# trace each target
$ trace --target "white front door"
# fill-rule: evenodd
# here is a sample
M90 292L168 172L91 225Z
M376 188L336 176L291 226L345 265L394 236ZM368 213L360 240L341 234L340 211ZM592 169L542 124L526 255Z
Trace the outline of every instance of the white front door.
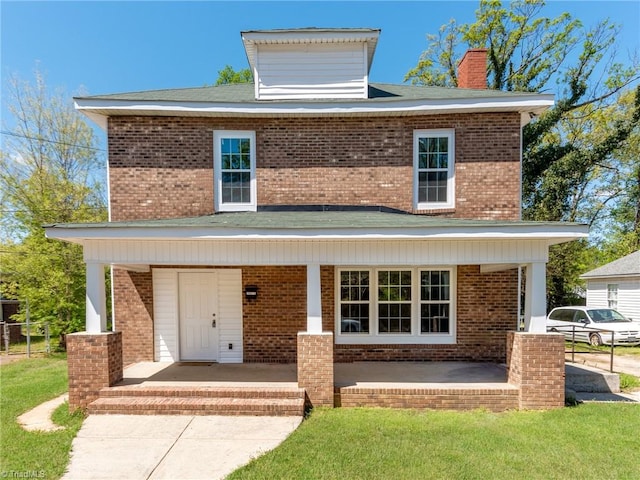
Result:
M218 361L219 338L218 331L218 325L217 276L215 272L179 272L179 316L180 360L205 361Z

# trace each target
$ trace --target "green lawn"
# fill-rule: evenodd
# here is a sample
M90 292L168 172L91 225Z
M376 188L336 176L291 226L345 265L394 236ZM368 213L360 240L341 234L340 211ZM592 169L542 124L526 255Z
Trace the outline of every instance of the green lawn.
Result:
M231 475L230 479L441 479L567 479L623 479L640 478L640 463L635 452L640 451L640 404L587 404L575 407L543 412L511 412L496 414L482 411L456 412L373 409L318 409L278 448ZM22 472L22 478L59 478L67 465L71 443L82 423L82 415L69 416L66 404L54 413L54 421L68 427L64 431L45 433L25 432L16 422L16 416L67 390L66 358L58 356L23 360L0 367L0 430L2 445L0 456L0 476L16 478Z
M34 407L67 391L68 387L66 358L61 355L53 355L49 357L26 359L0 366L0 435L2 446L0 450L0 478L37 478L56 479L62 475L68 462L71 443L81 425L83 418L81 414L69 415L67 405L62 405L54 414L54 421L67 428L61 431L47 433L43 432L27 432L20 427L16 420L18 416Z
M543 412L511 412L495 414L482 411L466 412L449 412L370 409L349 409L317 410L278 448L232 474L229 480L250 479L534 479L640 479L640 464L637 453L640 449L640 405L618 404L588 404L575 407Z

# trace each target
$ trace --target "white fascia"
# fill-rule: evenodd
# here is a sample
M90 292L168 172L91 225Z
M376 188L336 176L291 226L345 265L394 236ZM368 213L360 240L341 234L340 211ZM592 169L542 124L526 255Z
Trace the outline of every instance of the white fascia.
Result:
M523 240L547 239L551 244L588 237L588 225L566 225L537 227L533 226L496 228L489 231L472 227L442 228L388 229L383 232L373 229L224 229L198 228L140 228L134 227L112 228L59 228L54 226L45 228L46 237L78 243L91 239L136 240L212 240L216 239L255 240L299 240L303 239L322 240L354 240L363 239L390 240L413 239L450 240Z
M74 99L75 108L88 116L102 128L106 130L106 120L107 116L128 115L219 116L294 116L303 115L308 116L329 115L333 116L403 114L408 115L429 114L514 111L515 112L540 113L554 105L553 95L537 95L527 95L505 98L483 99L431 100L407 100L376 102L351 101L323 103L315 102L298 102L230 103L149 101L90 99Z

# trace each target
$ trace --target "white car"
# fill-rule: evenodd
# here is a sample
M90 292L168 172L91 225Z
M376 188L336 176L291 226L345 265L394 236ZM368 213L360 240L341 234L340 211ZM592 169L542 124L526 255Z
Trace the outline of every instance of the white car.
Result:
M572 339L575 330L575 340L590 343L593 347L605 344L611 345L611 334L614 333L614 345L640 345L640 323L632 321L615 310L608 308L592 308L577 306L575 307L557 307L550 312L547 318L547 331L563 333L567 339Z

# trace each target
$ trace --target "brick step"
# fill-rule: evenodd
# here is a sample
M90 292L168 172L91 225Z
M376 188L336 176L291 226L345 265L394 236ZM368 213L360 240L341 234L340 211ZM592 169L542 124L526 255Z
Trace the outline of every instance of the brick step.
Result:
M348 407L379 407L457 410L469 410L481 408L496 412L519 408L519 390L515 387L506 385L499 387L467 388L469 387L419 388L352 387L336 387L334 391L334 400L335 406Z
M304 398L240 398L218 397L175 397L153 396L105 396L97 399L87 407L90 414L149 414L156 415L160 414L171 415L241 415L264 416L303 416L305 404Z
M125 396L130 397L172 397L187 398L191 397L206 398L242 398L265 399L305 399L305 390L300 388L292 387L224 387L202 386L198 387L190 386L146 386L142 387L137 386L121 386L107 387L100 389L100 398Z

